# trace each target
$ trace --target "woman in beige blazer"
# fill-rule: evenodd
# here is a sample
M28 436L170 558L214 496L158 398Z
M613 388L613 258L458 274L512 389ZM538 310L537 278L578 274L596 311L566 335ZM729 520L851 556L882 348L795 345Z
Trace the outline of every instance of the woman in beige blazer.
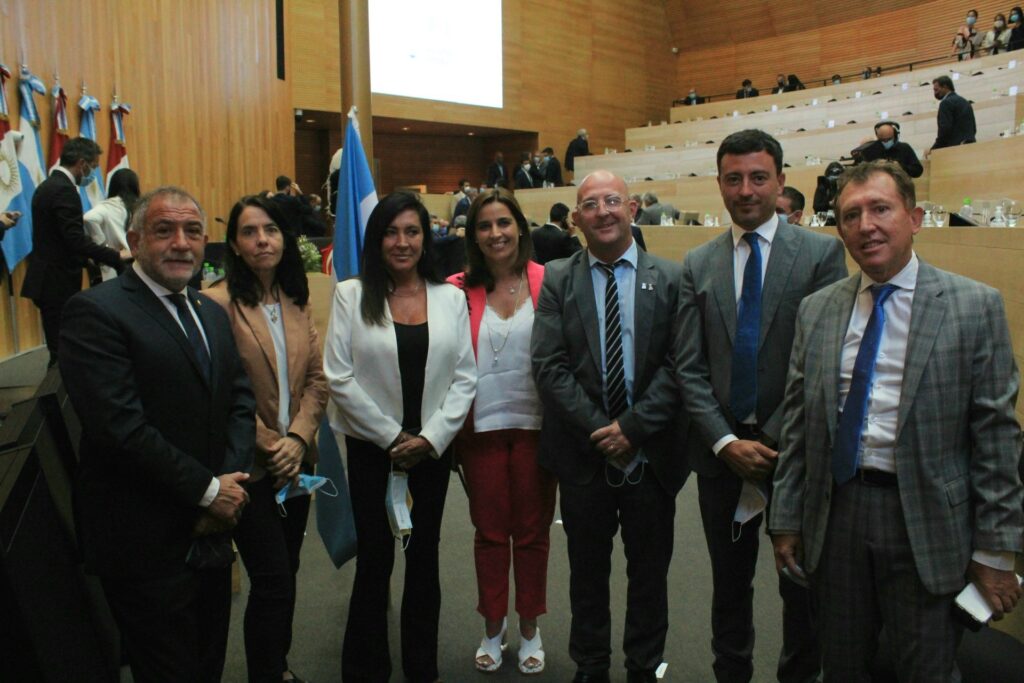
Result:
M299 474L310 474L316 459L314 437L325 409L327 390L317 332L308 305L308 285L295 236L283 227L284 221L274 203L255 194L239 201L230 212L227 228L225 260L226 281L205 292L227 310L238 349L249 376L257 404L257 451L249 487L250 503L235 530L235 540L252 584L244 620L244 635L249 682L296 680L287 662L295 600L296 576L311 498L303 493ZM287 484L287 498L280 507L274 498Z
M367 220L360 275L336 285L323 362L331 393L331 426L345 437L353 513L359 550L342 653L342 679L345 683L390 680L391 666L388 644L388 595L396 545L394 535L404 536L405 576L401 613L402 668L409 683L430 683L438 679L437 655L440 602L438 551L441 521L450 474L449 445L461 427L475 396L476 372L465 298L458 288L440 281L432 270L430 216L415 195L399 192L384 197ZM405 535L408 525L391 524L385 500L405 482L412 497L411 535Z

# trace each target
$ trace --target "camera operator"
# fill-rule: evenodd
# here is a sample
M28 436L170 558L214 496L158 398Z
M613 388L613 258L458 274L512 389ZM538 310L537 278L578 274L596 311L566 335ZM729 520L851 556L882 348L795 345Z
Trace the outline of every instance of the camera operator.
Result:
M885 120L875 124L874 129L876 140L863 144L850 152L856 163L867 162L878 160L884 160L898 163L911 178L919 178L923 173L923 167L914 150L909 144L899 141L900 127L897 122Z
M824 225L836 225L833 209L833 202L837 193L837 182L845 167L839 161L834 161L827 166L825 175L817 177L817 186L812 205L815 212L828 214Z

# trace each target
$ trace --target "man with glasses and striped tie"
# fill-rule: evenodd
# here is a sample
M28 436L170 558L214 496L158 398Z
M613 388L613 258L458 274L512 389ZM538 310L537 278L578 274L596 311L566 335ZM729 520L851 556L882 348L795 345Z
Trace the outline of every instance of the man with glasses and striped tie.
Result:
M627 682L654 682L663 653L667 629L667 574L673 546L674 500L688 473L681 445L685 430L671 370L670 343L680 275L679 266L638 250L629 226L635 207L624 181L607 171L595 171L580 184L573 218L586 237L587 250L547 264L532 335L533 372L545 410L540 439L540 462L559 478L562 517L568 540L572 618L569 651L578 668L573 683L608 683L611 661L609 583L613 538L620 529L627 561L628 585L614 588L627 596L624 644Z
M950 681L961 630L953 618L953 602L967 580L973 583L997 620L1014 608L1022 592L1012 570L1024 529L1021 483L1018 474L1021 432L1015 413L1019 381L1002 298L996 289L928 265L913 252L913 237L921 227L923 211L917 207L913 182L899 166L876 161L852 167L839 179L836 213L840 235L862 271L807 298L800 307L785 399L785 413L770 521L778 569L809 576L819 607L825 680L868 681L884 625L900 681Z

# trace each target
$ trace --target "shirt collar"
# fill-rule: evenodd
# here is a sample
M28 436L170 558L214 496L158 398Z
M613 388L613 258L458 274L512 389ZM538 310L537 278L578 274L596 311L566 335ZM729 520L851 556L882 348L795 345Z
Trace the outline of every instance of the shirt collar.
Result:
M916 283L919 267L919 260L915 252L912 252L912 257L902 270L887 282L894 285L903 290L913 291L916 287ZM884 283L877 283L864 273L862 271L858 293L862 293L866 289L877 284L886 284Z
M133 269L143 282L158 298L163 298L180 292L173 292L157 282L144 272L137 259L133 264ZM184 289L180 291L184 292Z
M635 270L637 269L638 251L636 240L632 240L630 247L616 260L620 260L630 263ZM602 263L593 253L588 250L589 267L593 268L597 264Z
M76 179L72 173L67 169L61 165L57 165L55 170L62 172L66 177L70 179L73 184L77 185Z
M779 224L779 215L773 212L771 218L753 231L766 241L771 246ZM749 232L734 224L732 224L731 231L735 249L741 240L743 235Z

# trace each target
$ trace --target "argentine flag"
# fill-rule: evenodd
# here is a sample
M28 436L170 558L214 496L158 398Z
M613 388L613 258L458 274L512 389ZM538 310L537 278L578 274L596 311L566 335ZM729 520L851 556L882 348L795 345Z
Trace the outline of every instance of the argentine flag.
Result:
M15 227L7 231L0 245L9 270L13 270L32 250L32 220L31 203L36 187L45 179L44 160L38 132L40 120L34 99L36 93L45 95L46 90L41 80L30 73L26 67L22 67L19 76L20 114L19 131L8 130L0 141L0 210L21 212L21 217ZM6 92L3 83L10 72L0 64L0 111L7 113Z
M365 230L368 218L378 201L373 179L362 145L357 121L355 117L356 110L353 106L349 112L338 182L337 211L332 253L334 274L337 282L359 273L360 259L363 247Z
M93 141L97 142L97 131L95 119L95 112L100 110L100 105L97 99L87 94L83 94L77 105L81 110L80 135ZM105 197L103 182L103 175L98 166L92 170L90 183L83 187L79 187L84 212L89 210L94 206L100 203Z

